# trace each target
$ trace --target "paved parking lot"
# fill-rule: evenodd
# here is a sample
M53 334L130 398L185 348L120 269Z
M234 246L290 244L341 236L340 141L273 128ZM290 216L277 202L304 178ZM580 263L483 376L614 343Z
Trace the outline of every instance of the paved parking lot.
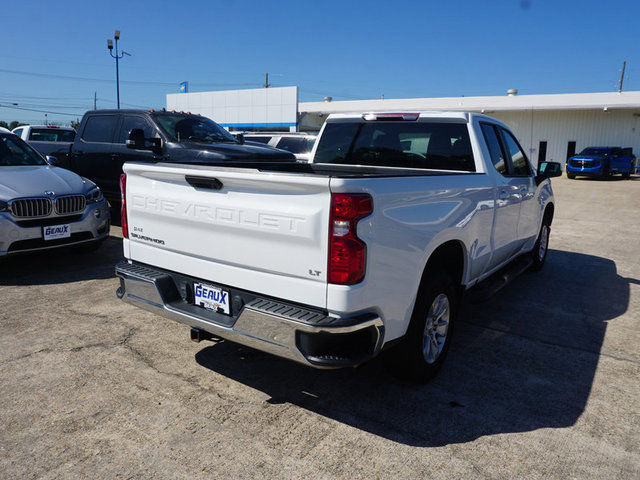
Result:
M392 377L379 360L354 369L321 372L227 342L194 344L188 340L188 328L117 301L113 265L122 257L118 230L96 254L57 252L0 260L0 477L5 479L44 478L148 479L153 478L334 478L356 479L479 478L599 478L640 479L640 176L630 181L554 180L557 206L547 266L538 274L525 274L487 303L464 305L449 359L438 377L425 387L406 384Z

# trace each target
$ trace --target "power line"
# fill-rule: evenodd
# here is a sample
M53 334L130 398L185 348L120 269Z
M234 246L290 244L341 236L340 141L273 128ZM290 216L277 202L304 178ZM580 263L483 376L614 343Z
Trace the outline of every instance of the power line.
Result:
M82 77L32 72L21 71L5 69L0 69L0 72L19 75L32 76L42 78L47 78L69 80L89 82L109 83L109 84L113 83L113 79L105 79L86 77ZM251 86L258 87L262 85L258 83L204 83L190 82L191 85L199 87L223 87L246 86ZM142 81L124 80L120 82L122 83L131 85L150 86L175 87L180 83L178 82L158 82Z
M40 100L86 100L90 97L61 97L57 96L53 97L46 97L34 96L12 93L8 93L0 93L0 99L13 100L17 98L19 99Z
M19 110L23 111L27 111L60 115L64 115L78 117L76 116L81 116L85 113L71 113L59 112L44 110L24 108L18 106L14 106L2 104L0 104L0 108L5 108Z
M372 97L367 97L359 96L347 93L335 93L331 91L331 96L335 98L342 98L358 100L367 100ZM323 92L299 88L299 91L305 93L310 93L320 95L325 97L330 89Z

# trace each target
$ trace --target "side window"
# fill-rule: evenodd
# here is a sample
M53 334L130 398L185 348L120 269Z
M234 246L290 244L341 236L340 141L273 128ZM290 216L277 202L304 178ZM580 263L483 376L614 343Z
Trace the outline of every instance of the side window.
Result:
M14 134L20 137L22 136L23 128L18 128L13 131Z
M529 176L531 173L526 156L522 151L514 137L508 131L501 129L505 143L506 148L510 157L513 168L513 175L520 176Z
M316 138L317 137L306 138L306 145L307 143L306 150L307 152L311 152L312 151L315 144Z
M306 139L302 137L282 137L276 146L276 148L282 149L294 153L302 153L306 152Z
M96 115L88 118L82 134L82 139L88 142L94 142L111 143L113 140L115 130L118 119L118 115Z
M507 166L502 151L495 127L489 124L482 123L481 125L482 131L490 153L492 162L497 171L504 176L508 175Z
M117 143L124 144L126 141L131 130L134 129L142 129L144 132L145 138L152 138L155 136L155 132L153 128L145 118L137 116L126 115L124 117L119 136Z
M65 142L73 142L76 134L74 131L64 131L60 133L58 137L58 141Z
M246 136L245 139L251 141L256 142L263 143L267 144L270 141L271 137L265 136Z

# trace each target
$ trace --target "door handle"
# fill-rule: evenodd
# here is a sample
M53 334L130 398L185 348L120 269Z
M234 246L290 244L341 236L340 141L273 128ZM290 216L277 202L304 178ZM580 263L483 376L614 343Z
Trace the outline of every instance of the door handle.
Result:
M201 177L186 175L185 179L189 184L195 188L198 188L214 190L221 190L223 186L222 182L216 178Z
M116 160L120 159L121 155L120 153L114 153L111 155L112 159Z

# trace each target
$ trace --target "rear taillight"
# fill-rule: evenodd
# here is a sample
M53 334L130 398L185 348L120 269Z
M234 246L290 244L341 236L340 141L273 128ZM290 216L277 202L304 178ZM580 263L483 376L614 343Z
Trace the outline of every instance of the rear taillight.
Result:
M122 234L124 238L129 238L128 227L127 215L126 208L126 174L122 173L120 176L121 203L121 218Z
M333 284L350 285L359 283L364 279L366 266L366 244L357 237L357 224L359 220L371 214L373 210L372 198L367 194L338 194L332 194L331 203L329 241L328 276L328 282Z

